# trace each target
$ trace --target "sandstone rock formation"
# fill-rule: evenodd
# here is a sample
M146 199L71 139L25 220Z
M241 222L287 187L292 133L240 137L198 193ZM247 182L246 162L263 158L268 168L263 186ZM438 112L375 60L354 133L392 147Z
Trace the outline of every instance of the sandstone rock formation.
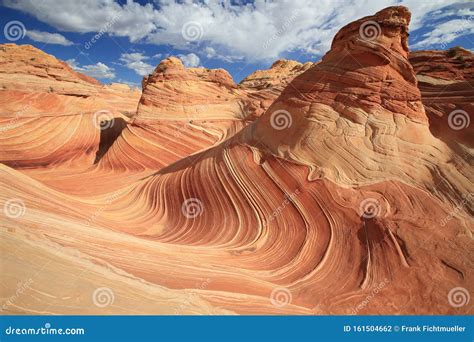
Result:
M473 148L474 125L470 124L474 118L472 116L474 109L474 56L470 51L460 48L453 48L446 51L418 51L410 54L409 59L415 70L424 105L430 121L430 129L434 135L442 140L461 155L465 155L466 147Z
M276 78L273 71L256 73L237 86L223 70L186 69L173 58L162 61L153 74L144 80L144 90L136 116L94 167L81 172L67 172L63 169L29 170L0 166L2 189L0 204L6 208L0 245L9 277L2 280L3 297L9 297L20 280L32 278L28 291L6 308L7 313L238 314L470 314L473 301L453 302L452 290L460 291L466 299L473 290L473 186L472 149L459 150L431 130L430 105L424 92L420 93L417 79L427 71L410 64L407 41L410 12L404 7L391 7L345 26L336 34L331 49L317 65L295 65L294 77L286 71ZM277 89L285 82L291 82L281 93L274 89L261 97L278 96L269 108L247 120L251 87L261 92L266 81ZM97 305L98 291L106 294L107 302ZM191 130L181 131L189 123Z
M277 61L267 70L259 70L253 73L240 82L240 86L246 89L249 98L247 112L254 117L257 117L264 113L272 103L280 94L287 85L297 76L311 67L314 63L308 62L303 64L295 61L282 59Z
M107 126L112 126L111 119L125 120L131 115L135 113L140 93L123 85L102 86L97 80L74 71L65 63L29 45L1 44L0 49L0 117L2 129L0 137L0 160L8 165L19 167L43 166L51 164L83 164L92 165L100 141L101 121Z
M186 68L178 58L171 57L162 61L151 75L145 77L142 83L143 93L139 103L137 113L133 120L101 160L101 167L109 169L136 170L159 169L202 149L207 148L233 134L242 127L245 114L243 110L245 94L234 82L229 74L224 69Z
M214 145L227 139L264 112L293 78L308 69L313 63L302 64L295 61L280 60L274 63L269 70L259 70L245 78L238 86L231 77L224 69L186 68L177 57L171 57L162 61L151 75L145 77L142 83L143 91L136 115L131 123L124 131L101 161L101 166L110 169L126 169L132 171L161 168L189 155Z

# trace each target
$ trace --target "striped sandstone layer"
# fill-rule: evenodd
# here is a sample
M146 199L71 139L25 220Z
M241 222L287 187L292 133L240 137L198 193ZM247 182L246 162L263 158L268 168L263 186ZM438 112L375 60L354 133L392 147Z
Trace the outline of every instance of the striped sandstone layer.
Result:
M295 77L263 114L246 123L246 113L238 110L242 91L221 72L183 69L171 59L148 79L135 121L137 137L123 133L94 168L78 174L51 169L47 178L43 172L0 166L2 189L0 203L11 211L2 221L1 248L8 277L2 278L2 298L10 298L20 280L31 279L27 290L5 310L9 313L170 314L472 314L472 301L458 307L451 305L449 294L454 287L473 293L473 222L472 215L473 171L465 156L432 133L415 72L408 60L407 38L410 13L405 7L391 7L341 28L324 59ZM210 126L194 137L187 132L178 137L172 135L189 119ZM143 156L149 144L164 145L163 141L176 141L176 146L167 149L186 156L174 160L160 147L150 156ZM367 21L380 30L374 39L361 34L360 28ZM206 146L202 137L212 128L223 132ZM213 124L218 121L240 123L234 133ZM157 121L140 149L135 143L144 136L144 126ZM97 305L97 291L108 294L106 305ZM198 88L209 89L206 99ZM209 113L200 105L207 101ZM139 173L135 169L145 168L150 171ZM176 127L163 124L170 119ZM215 89L222 88L220 99Z

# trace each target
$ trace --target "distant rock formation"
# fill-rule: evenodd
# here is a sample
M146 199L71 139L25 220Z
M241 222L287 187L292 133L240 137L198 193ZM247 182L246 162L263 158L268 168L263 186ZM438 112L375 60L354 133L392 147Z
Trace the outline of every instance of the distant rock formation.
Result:
M140 91L131 89L126 85L116 85L104 86L93 78L74 71L66 64L30 45L2 44L0 48L0 118L1 122L0 147L0 161L14 167L27 167L66 163L68 165L92 165L99 147L101 129L113 127L113 118L120 118L124 120L135 113L140 95Z
M434 135L442 140L461 155L468 156L465 152L466 148L474 148L474 126L473 122L474 104L474 55L469 51L462 48L453 48L446 51L418 51L410 53L409 59L415 70L424 105L430 122L430 129Z

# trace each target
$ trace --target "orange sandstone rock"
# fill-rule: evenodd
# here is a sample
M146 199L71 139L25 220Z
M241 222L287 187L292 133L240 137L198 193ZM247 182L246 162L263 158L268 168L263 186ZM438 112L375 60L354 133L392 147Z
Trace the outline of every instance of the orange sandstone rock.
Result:
M31 292L25 292L6 313L106 314L469 314L473 307L472 301L456 308L450 300L452 288L473 293L473 237L472 200L473 187L472 150L459 150L432 134L430 108L425 92L418 89L417 75L408 60L407 36L410 13L405 7L391 7L343 27L321 62L308 68L291 62L279 63L268 71L258 72L236 86L224 71L201 69L185 69L177 59L166 59L146 80L137 114L95 166L79 173L59 168L19 170L0 164L0 205L14 213L4 217L0 248L8 257L3 265L8 276L1 278L2 297L9 298L14 292L18 279L35 276ZM267 99L278 96L269 108L262 102L263 115L245 110L253 99ZM104 309L90 303L97 290L105 288L112 299ZM47 127L53 133L66 127L52 120ZM44 141L36 131L27 146ZM290 82L279 96L277 89L286 82ZM77 140L84 141L82 132Z
M102 86L97 80L74 71L65 63L29 45L3 44L0 47L0 121L1 126L0 143L0 159L3 163L17 167L47 166L53 164L84 165L92 165L101 139L101 124L111 128L114 120L118 121L116 127L129 116L135 114L140 92L125 85Z

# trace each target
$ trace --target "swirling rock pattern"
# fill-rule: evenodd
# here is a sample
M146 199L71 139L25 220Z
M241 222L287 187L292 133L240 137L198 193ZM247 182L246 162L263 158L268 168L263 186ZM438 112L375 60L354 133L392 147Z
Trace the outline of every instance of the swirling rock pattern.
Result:
M465 155L465 146L473 148L473 141L474 128L472 124L474 108L474 56L470 51L460 48L453 48L446 51L418 51L410 54L409 59L415 70L424 105L430 121L430 129L433 134L442 140L461 155Z
M455 314L472 312L472 302L461 306L450 305L449 294L454 287L473 291L472 167L467 157L433 134L415 72L408 60L407 36L410 14L406 7L391 7L343 27L321 62L296 75L270 106L260 116L245 111L249 85L237 86L221 71L185 69L176 59L164 60L144 82L145 86L136 116L94 167L72 173L61 167L25 170L2 165L0 203L10 215L3 216L0 244L8 277L2 277L2 297L11 299L4 309L7 313L166 314ZM21 296L12 297L21 279L31 280ZM368 37L367 21L377 29ZM11 214L11 199L21 206ZM263 77L253 75L256 88ZM209 92L206 99L199 89L204 87ZM201 104L209 105L209 119Z
M131 123L124 131L101 161L101 166L109 169L135 171L161 168L189 155L210 147L227 139L263 113L291 80L309 68L313 63L302 64L294 61L282 60L275 62L269 70L258 71L245 78L238 86L224 69L185 68L180 59L171 57L162 61L151 75L145 77L142 83L143 91L136 115Z
M243 98L245 94L233 81L231 76L223 69L186 68L178 58L171 57L162 61L151 75L145 77L142 83L143 89L136 116L101 160L101 166L109 169L134 171L151 169L156 170L221 141L244 126Z
M65 63L29 45L1 44L0 52L0 159L3 163L17 167L25 167L54 165L66 163L70 166L92 165L100 144L100 123L96 111L102 111L106 120L128 120L128 116L135 114L140 92L132 90L125 85L114 84L107 86L101 85L97 80L74 71ZM112 121L108 126L114 126Z
M297 76L313 66L313 63L309 62L303 64L295 61L290 60L280 59L273 64L269 70L259 70L251 74L241 81L239 85L247 91L248 97L246 112L251 114L252 116L257 117L264 113L273 102L281 93L286 86Z

